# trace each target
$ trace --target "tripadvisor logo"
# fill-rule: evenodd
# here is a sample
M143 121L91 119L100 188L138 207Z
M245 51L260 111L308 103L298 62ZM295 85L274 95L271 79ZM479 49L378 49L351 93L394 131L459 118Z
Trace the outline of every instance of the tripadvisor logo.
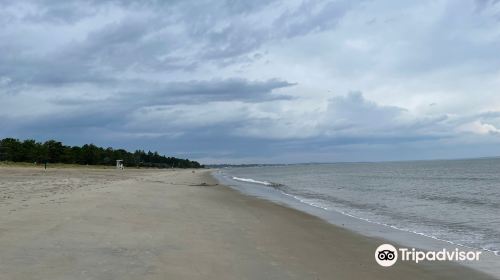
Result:
M380 266L389 267L395 264L398 260L398 254L401 261L410 261L418 263L425 260L428 261L478 261L481 253L481 251L462 251L457 248L454 250L443 249L439 251L421 251L414 249L402 248L396 249L392 244L381 244L375 251L375 260Z
M388 267L394 265L397 261L398 257L398 253L395 247L389 244L382 244L376 249L375 254L375 259L379 265L386 267Z

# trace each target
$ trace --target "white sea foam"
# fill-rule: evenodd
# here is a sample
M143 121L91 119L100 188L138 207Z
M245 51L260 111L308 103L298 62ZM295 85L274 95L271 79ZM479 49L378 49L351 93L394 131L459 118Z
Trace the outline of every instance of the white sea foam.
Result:
M234 180L245 182L251 183L264 185L269 186L273 185L272 183L265 181L260 181L252 179L246 178L232 177L233 181Z

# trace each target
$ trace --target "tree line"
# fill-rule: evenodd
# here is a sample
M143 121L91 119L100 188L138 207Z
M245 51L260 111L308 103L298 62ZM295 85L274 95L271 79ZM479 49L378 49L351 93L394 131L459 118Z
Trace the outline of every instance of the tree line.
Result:
M90 165L115 165L117 160L123 160L124 166L167 168L203 168L204 166L195 161L160 155L156 152L137 150L133 153L122 149L104 148L91 144L86 144L82 146L67 146L56 140L50 140L43 143L30 139L22 141L12 138L0 139L0 161L43 163L60 163Z

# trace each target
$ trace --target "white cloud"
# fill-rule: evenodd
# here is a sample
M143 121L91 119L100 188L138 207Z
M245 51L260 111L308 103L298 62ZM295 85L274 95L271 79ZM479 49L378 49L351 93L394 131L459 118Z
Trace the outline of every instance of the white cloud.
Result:
M482 121L473 121L475 122L470 122L462 125L458 127L458 131L466 132L483 135L486 134L496 134L500 133L500 129L491 124L480 122Z

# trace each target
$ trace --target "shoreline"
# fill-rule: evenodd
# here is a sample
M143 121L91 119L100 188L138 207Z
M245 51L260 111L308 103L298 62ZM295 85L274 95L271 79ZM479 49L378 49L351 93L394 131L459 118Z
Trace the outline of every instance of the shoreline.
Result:
M229 177L221 176L218 169L214 169L211 174L220 183L228 185L230 189L234 190L244 195L282 205L291 209L305 213L321 219L330 224L337 227L345 228L356 234L369 238L380 240L381 244L384 242L406 248L414 248L425 251L436 251L444 249L451 251L458 249L465 251L480 251L481 255L480 262L461 261L449 261L461 266L473 269L500 279L500 270L495 268L500 262L500 257L491 251L481 248L476 248L429 236L415 232L408 231L354 216L333 210L326 210L325 208L305 203L298 199L283 192L279 192L280 197L275 196L273 193L261 192L251 192L246 188L242 188L239 184L233 185Z
M5 171L0 168L2 190L22 186L24 191L9 204L1 204L0 233L1 258L0 271L8 279L216 279L462 279L494 279L487 275L453 263L399 263L389 268L382 268L375 263L373 253L382 240L363 236L346 229L332 225L319 218L288 207L242 194L228 186L222 185L210 174L211 170L127 170L123 172L111 170L54 170L44 173L23 169ZM16 211L6 212L15 205L20 207Z
M321 206L305 202L301 199L277 189L269 187L265 182L255 181L252 179L240 179L235 181L230 179L231 177L217 169L212 172L212 175L219 181L230 186L230 188L243 194L286 206L299 211L304 212L321 219L335 226L346 228L357 234L367 237L384 240L391 244L396 244L400 247L407 248L413 248L424 251L438 251L444 249L448 251L453 251L457 249L464 251L481 251L481 256L480 261L452 261L455 263L490 275L500 279L500 257L493 251L482 248L476 248L412 231L402 229L389 225L372 221L335 210L327 209Z

